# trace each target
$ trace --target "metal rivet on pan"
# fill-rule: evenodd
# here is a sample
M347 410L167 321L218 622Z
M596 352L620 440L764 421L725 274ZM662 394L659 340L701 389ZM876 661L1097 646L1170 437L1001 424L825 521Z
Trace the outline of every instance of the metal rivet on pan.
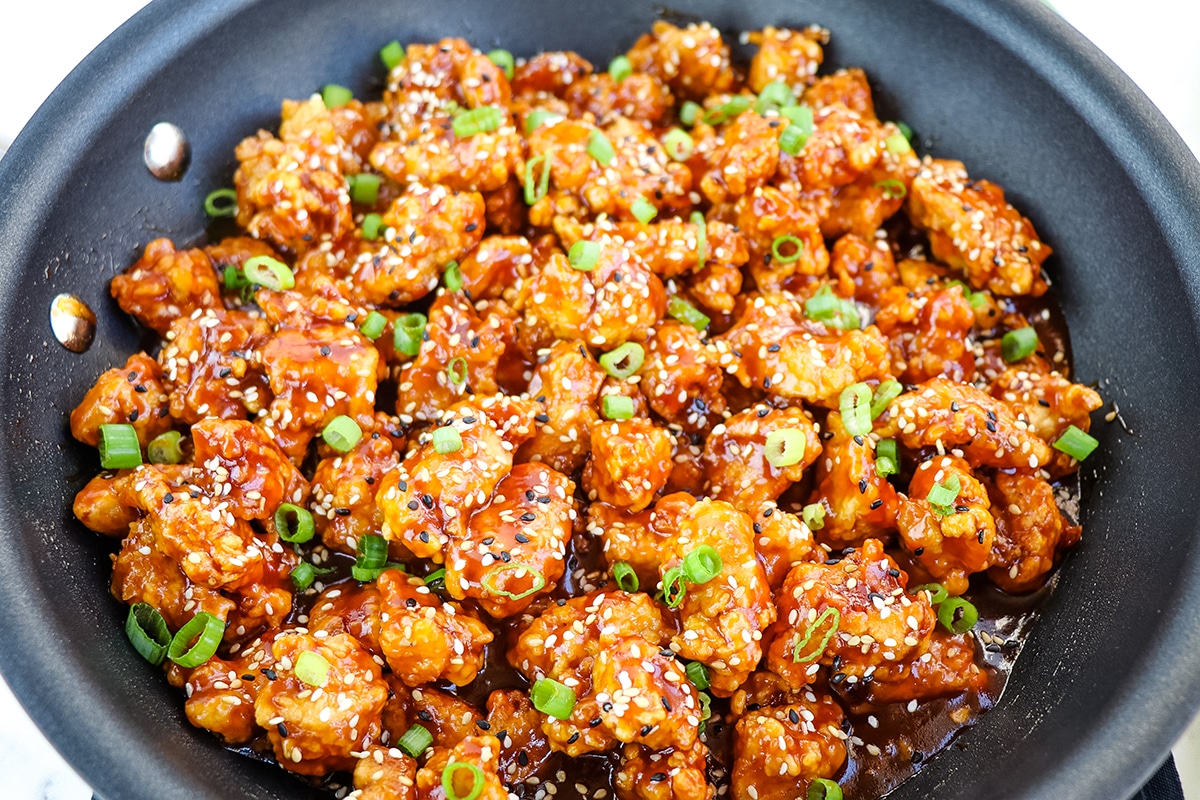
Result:
M143 156L145 165L156 178L166 181L178 180L186 170L189 154L189 146L185 135L181 129L173 124L165 122L155 124L145 139Z
M77 353L85 352L93 342L96 329L96 316L87 304L75 295L65 293L57 295L52 301L50 311L50 323L55 338L67 349Z

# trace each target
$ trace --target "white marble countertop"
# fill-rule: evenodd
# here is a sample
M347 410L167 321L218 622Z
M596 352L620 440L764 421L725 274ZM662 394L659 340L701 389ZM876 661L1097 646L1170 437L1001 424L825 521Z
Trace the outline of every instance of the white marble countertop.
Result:
M1159 107L1193 149L1200 154L1200 49L1195 42L1192 5L1181 0L1142 0L1136 4L1120 0L1052 0L1058 11L1120 65ZM90 50L145 4L145 0L41 0L10 11L0 29L0 75L8 76L0 109L0 147L12 140L48 94ZM0 795L7 800L90 800L90 791L34 727L6 686L0 681L0 774L5 776ZM1188 797L1200 798L1200 725L1194 724L1174 750Z

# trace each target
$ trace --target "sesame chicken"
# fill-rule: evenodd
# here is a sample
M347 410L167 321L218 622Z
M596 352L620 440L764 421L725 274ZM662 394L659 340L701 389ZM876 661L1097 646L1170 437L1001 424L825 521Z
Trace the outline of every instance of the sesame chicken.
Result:
M998 471L986 484L995 522L995 533L988 564L990 578L1005 591L1019 593L1035 589L1045 581L1064 550L1078 542L1081 532L1080 527L1069 522L1060 511L1056 501L1053 487L1043 479L1027 471L1017 471L1011 474Z
M642 35L627 54L633 70L657 77L669 86L673 92L684 98L699 99L711 94L718 94L731 90L735 80L728 47L724 42L719 31L706 22L689 25L683 29L663 21L654 23L652 33Z
M567 477L542 464L524 463L514 466L509 474L499 482L489 504L471 515L465 538L452 540L446 551L446 587L451 596L459 600L473 598L493 618L509 617L526 609L542 594L552 591L563 574L566 544L570 537L575 516L574 504L575 484Z
M886 420L874 431L884 438L896 437L904 447L911 449L926 447L959 448L968 464L974 467L987 466L1005 469L1042 467L1051 460L1051 448L1032 431L1027 418L1015 415L1006 404L969 385L955 383L943 377L936 377L901 395L889 405Z
M1031 222L1006 202L1003 189L987 180L971 180L961 162L926 158L912 183L907 205L913 223L928 234L934 257L961 271L974 289L986 288L999 295L1042 295L1048 286L1041 275L1041 265L1052 252L1051 248L1040 240Z
M417 774L418 797L439 798L446 797L443 786L448 782L454 787L454 795L460 798L473 797L477 800L509 800L510 796L499 773L500 744L494 736L472 736L464 739L452 748L438 748ZM452 766L455 764L472 765L475 770Z
M347 796L356 800L418 800L415 780L418 768L416 761L398 749L372 745L360 759L354 768L353 779L356 791Z
M714 788L708 783L706 772L708 749L703 743L697 743L693 748L684 749L652 750L640 744L628 744L624 746L614 780L617 797L621 800L712 800L715 796Z
M872 437L848 434L840 413L831 411L825 420L829 435L819 465L815 500L824 510L822 526L816 533L818 540L835 548L859 545L868 538L887 539L896 528L896 515L902 500L888 480L877 472L875 446Z
M972 473L966 462L954 456L935 456L917 466L908 489L909 497L901 502L895 521L905 545L927 573L943 584L951 596L958 596L967 590L969 575L987 569L996 533L988 492ZM936 505L928 498L935 485L959 490L951 503Z
M166 334L167 344L160 352L158 358L169 399L171 416L190 424L208 417L224 419L243 419L266 408L272 399L267 378L256 359L256 352L270 338L271 326L261 317L243 312L209 308L175 320Z
M151 243L110 288L119 306L156 334L124 366L103 372L70 416L73 437L99 451L103 473L75 487L74 516L114 549L111 593L153 640L205 622L186 656L162 657L129 626L134 647L185 693L185 717L232 749L253 754L352 800L558 800L794 800L838 782L848 798L886 795L995 702L1027 629L1019 624L1080 536L1070 448L1104 401L1076 378L1042 265L1052 251L994 183L970 179L964 165L919 154L934 141L876 115L871 76L854 67L820 74L831 34L820 27L733 32L752 60L735 66L729 44L711 24L659 22L605 69L570 51L538 52L512 42L391 42L379 54L388 69L382 93L353 98L340 86L282 104L278 128L240 141L231 186L207 198L221 239ZM142 452L115 454L101 442L101 425L116 425ZM177 454L148 444L163 433L179 437ZM1019 359L1005 333L1026 328Z
M109 369L102 374L70 415L71 434L80 442L98 447L101 439L101 426L108 424L131 424L142 447L157 436L172 428L172 420L169 415L168 398L158 364L143 352L131 355L122 368Z
M803 692L791 703L760 708L741 717L736 724L733 771L730 795L735 800L787 800L806 793L813 778L834 778L846 761L847 749L841 729L844 713L832 697Z
M755 92L761 92L769 83L780 81L786 84L794 93L798 93L813 80L824 59L823 45L829 42L829 32L816 26L800 31L768 26L760 32L751 32L747 38L750 43L759 47L750 62L747 80L748 87Z
M705 444L703 459L709 496L725 501L748 513L762 503L775 500L792 484L801 480L805 469L818 460L822 451L817 426L808 412L801 408L771 409L763 404L729 417L720 427L713 429ZM787 451L768 448L768 439L777 431L794 431L799 434L794 446L790 442ZM776 467L771 460L785 455L790 463Z
M805 318L803 304L793 295L782 293L757 296L748 303L733 327L719 338L730 355L728 371L745 387L755 386L781 398L800 399L818 406L835 407L842 390L857 382L890 377L886 340L874 325L862 330L837 331Z
M170 240L161 238L152 241L146 246L143 256L123 273L114 277L111 283L111 293L121 309L158 334L165 335L175 318L192 314L195 310L221 307L221 293L212 262L203 250L177 250Z
M410 686L444 679L461 686L471 682L481 666L483 647L493 640L493 634L474 613L456 603L444 602L428 588L422 579L410 577L397 570L387 570L378 579L380 595L380 646L393 673Z
M276 677L260 689L254 702L256 723L265 729L281 767L303 775L319 775L335 770L352 770L357 762L353 754L364 749L377 740L381 731L380 716L387 699L388 690L380 669L353 637L342 634L319 638L304 633L294 632L277 636L271 645ZM314 674L300 671L306 662L325 665Z
M1001 400L1018 415L1026 419L1031 430L1045 442L1055 442L1071 424L1084 432L1090 431L1090 414L1104 405L1100 395L1090 387L1074 383L1039 356L1033 355L1010 367L991 382L989 390L992 396ZM1054 449L1050 463L1043 466L1052 476L1060 477L1077 472L1080 463L1066 453Z
M596 499L637 512L651 504L670 476L674 446L673 438L663 429L643 418L606 422L594 426L591 435L591 458L583 473L583 486L591 499Z

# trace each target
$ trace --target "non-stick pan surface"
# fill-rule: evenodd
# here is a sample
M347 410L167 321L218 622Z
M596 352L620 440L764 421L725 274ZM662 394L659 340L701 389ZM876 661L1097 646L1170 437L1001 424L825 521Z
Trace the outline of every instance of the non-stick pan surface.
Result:
M129 647L121 630L124 609L107 595L110 545L71 519L70 498L98 467L94 453L70 440L65 417L98 373L139 347L139 332L108 297L108 282L155 236L190 244L204 234L201 204L206 192L230 183L235 143L258 128L277 123L281 98L304 96L331 80L365 93L379 90L378 47L389 40L427 41L451 34L525 55L540 49L574 49L600 64L628 46L657 16L708 19L730 34L771 24L823 24L833 30L830 65L861 65L876 83L881 118L903 118L919 132L929 153L963 159L973 174L1000 182L1058 252L1047 264L1070 322L1078 375L1119 403L1132 432L1098 421L1101 449L1086 463L1086 532L1019 663L1002 704L896 793L895 798L1109 800L1127 797L1161 759L1200 701L1200 586L1195 479L1200 469L1195 423L1200 366L1196 314L1200 291L1200 170L1177 136L1128 79L1087 42L1035 0L755 0L751 3L689 0L665 9L647 3L544 0L406 2L291 0L158 0L106 41L55 92L0 163L0 647L2 673L46 735L106 800L309 798L315 794L273 768L236 757L185 722L179 694ZM47 316L50 299L63 290L81 294L100 314L98 343L83 356L70 354L51 338ZM140 163L143 136L160 119L180 124L192 142L192 166L179 183L156 182Z

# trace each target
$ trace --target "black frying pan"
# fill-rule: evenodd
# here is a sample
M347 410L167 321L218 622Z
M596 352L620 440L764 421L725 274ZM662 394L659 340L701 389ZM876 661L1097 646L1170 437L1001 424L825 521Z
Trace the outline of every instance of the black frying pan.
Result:
M70 440L65 416L97 375L139 347L139 332L107 296L108 282L155 236L191 243L204 235L201 199L230 180L239 138L277 122L281 97L302 97L331 80L365 93L378 90L377 48L388 40L426 41L459 34L481 47L503 46L522 56L543 48L573 48L600 64L625 47L661 13L707 18L729 33L774 24L820 23L832 29L831 64L864 66L876 84L881 117L903 118L924 136L927 152L964 159L974 175L999 181L1058 252L1047 264L1070 322L1078 375L1118 402L1135 433L1099 422L1101 449L1086 463L1086 532L1019 663L1002 704L895 794L895 798L1109 800L1127 797L1161 759L1200 702L1200 570L1193 476L1200 474L1193 417L1200 364L1196 319L1200 294L1200 169L1175 133L1128 79L1086 41L1035 0L804 0L686 0L669 11L648 4L549 0L403 2L291 0L157 1L100 46L57 90L0 163L0 375L0 669L31 715L72 764L108 800L315 797L313 792L274 769L230 754L184 720L181 698L124 640L122 608L108 596L108 544L70 518L70 499L97 467L94 453ZM98 342L83 356L73 355L52 340L47 319L49 300L63 290L81 294L100 315ZM180 183L158 183L141 164L143 137L160 119L179 124L192 140L192 166Z

